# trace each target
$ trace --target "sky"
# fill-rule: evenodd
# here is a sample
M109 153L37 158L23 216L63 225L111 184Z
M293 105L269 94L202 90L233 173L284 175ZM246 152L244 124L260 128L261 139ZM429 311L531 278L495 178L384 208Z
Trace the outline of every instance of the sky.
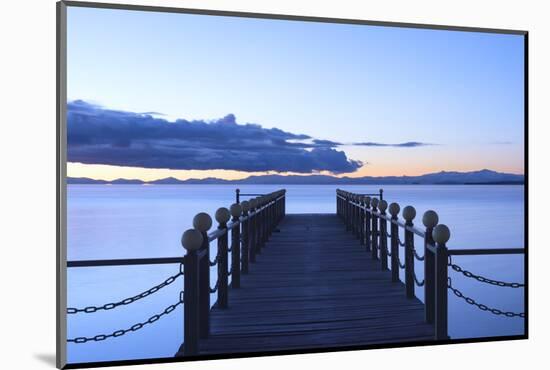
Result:
M522 174L524 170L524 81L523 36L513 35L213 16L68 7L68 176L103 179L134 178L149 180L171 176L182 179L211 177L240 178L256 174L273 173L306 175L316 173L355 177L362 176L413 175L443 171L469 171L485 169Z

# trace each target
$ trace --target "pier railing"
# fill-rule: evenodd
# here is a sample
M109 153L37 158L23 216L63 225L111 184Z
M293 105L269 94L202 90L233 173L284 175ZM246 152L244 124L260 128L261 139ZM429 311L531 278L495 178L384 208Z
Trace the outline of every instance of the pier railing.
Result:
M404 221L399 219L400 205L396 203L388 204L386 200L336 189L337 214L343 220L347 230L357 236L359 242L374 259L380 260L381 270L391 270L391 279L395 282L400 282L399 271L404 269L405 296L411 299L415 297L415 285L424 289L425 321L435 324L435 339L440 340L449 339L448 330L448 289L467 303L490 313L507 317L525 317L525 313L507 312L478 302L453 286L449 274L449 268L481 283L485 283L500 287L524 288L524 283L497 281L468 271L452 262L451 256L481 255L524 254L524 248L474 249L448 249L446 244L450 238L450 230L445 224L439 224L439 216L434 210L425 211L422 219L425 229L420 229L414 226L413 221L417 213L413 206L405 206L401 213ZM415 272L415 260L424 262L424 279L420 282ZM415 235L423 240L422 248L415 247ZM399 255L399 248L404 248L404 261L402 262ZM399 235L401 229L404 233L403 240ZM418 252L423 249L423 254ZM388 237L390 241L388 248Z
M278 191L232 205L229 210L225 208L218 209L215 216L218 226L216 230L207 233L212 225L212 220L207 213L198 213L193 220L194 229L186 230L182 237L182 244L187 251L184 262L186 274L184 292L184 334L183 355L198 355L199 338L208 338L210 330L210 293L217 293L217 300L215 304L218 308L223 309L228 307L228 276L232 278L231 288L240 288L240 273L246 274L249 270L249 263L256 262L256 255L261 253L262 249L277 225L285 215L285 190ZM214 287L210 287L210 267L217 265L218 277ZM217 239L217 254L212 261L209 256L210 248L209 243ZM228 252L231 252L231 268L228 270ZM228 235L231 230L231 248L228 247Z
M249 273L249 263L253 263L277 225L286 214L286 190L280 190L232 205L229 209L222 207L217 210L215 216L218 226L213 231L208 232L212 226L212 218L206 213L198 213L193 220L194 228L184 231L181 242L186 251L185 256L175 257L124 259L68 261L67 268L167 264L179 264L179 271L153 287L134 296L96 306L77 307L67 307L67 314L89 314L104 310L110 310L133 303L145 298L174 283L180 277L184 277L183 289L177 301L146 320L135 324L130 327L105 334L97 334L93 336L83 336L66 339L70 343L80 343L95 342L117 337L140 330L145 326L153 323L175 310L179 305L184 304L184 355L198 355L200 338L207 338L210 330L210 295L217 292L215 306L222 309L227 308L229 304L229 288L240 288L240 275ZM212 288L210 280L210 270L213 266L217 268L217 279ZM210 258L210 245L213 241L217 243L216 257Z

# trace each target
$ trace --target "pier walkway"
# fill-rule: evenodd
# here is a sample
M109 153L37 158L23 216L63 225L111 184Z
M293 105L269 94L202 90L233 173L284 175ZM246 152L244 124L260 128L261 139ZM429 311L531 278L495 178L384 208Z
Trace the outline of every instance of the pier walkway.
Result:
M289 214L279 225L280 233L274 233L262 251L249 274L241 278L241 288L232 292L230 302L227 309L211 309L210 338L200 341L199 354L247 352L362 345L380 343L430 340L434 339L434 327L424 322L424 307L420 301L407 299L404 294L404 285L400 282L392 283L390 271L382 271L379 262L372 259L365 249L360 247L357 238L345 230L345 226L335 214Z

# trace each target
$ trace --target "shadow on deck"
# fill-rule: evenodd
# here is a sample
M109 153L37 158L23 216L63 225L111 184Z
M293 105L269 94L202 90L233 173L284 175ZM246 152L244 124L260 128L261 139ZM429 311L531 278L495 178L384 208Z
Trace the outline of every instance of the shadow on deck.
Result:
M279 226L281 233L274 233L255 263L250 265L250 273L241 277L241 289L229 289L229 309L213 308L211 312L211 334L209 338L200 341L200 354L221 354L245 352L257 352L367 345L397 342L425 341L434 339L434 327L424 322L424 305L417 299L406 299L403 283L392 283L390 271L382 271L379 261L373 260L352 234L346 231L342 222L335 214L288 214Z

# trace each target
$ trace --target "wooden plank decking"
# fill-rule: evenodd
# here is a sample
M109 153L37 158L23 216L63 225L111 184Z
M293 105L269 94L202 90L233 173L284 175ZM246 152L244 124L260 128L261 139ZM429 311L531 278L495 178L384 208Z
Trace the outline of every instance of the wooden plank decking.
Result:
M381 271L379 261L374 261L351 233L346 231L340 219L335 214L289 214L279 225L280 232L273 234L255 263L250 264L250 274L241 276L241 289L229 289L229 309L213 308L211 312L211 337L200 341L200 354L214 354L316 348L433 340L435 327L424 322L424 307L418 299L406 299L404 284L392 283L389 271Z

